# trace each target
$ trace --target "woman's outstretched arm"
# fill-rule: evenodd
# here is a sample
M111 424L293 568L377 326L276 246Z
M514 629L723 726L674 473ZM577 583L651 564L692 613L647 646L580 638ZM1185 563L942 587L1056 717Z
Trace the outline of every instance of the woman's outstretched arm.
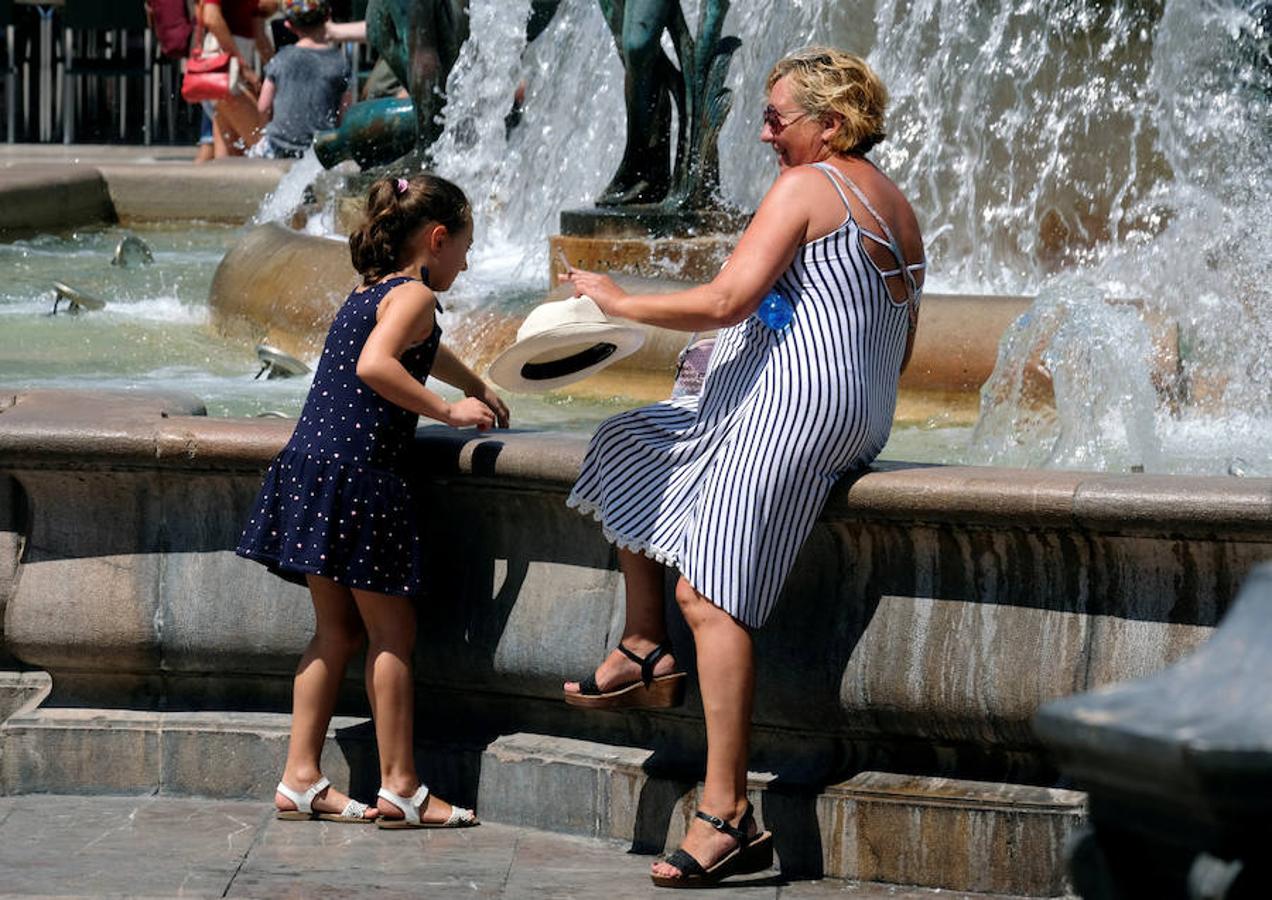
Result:
M812 179L825 177L809 170L796 168L783 171L765 197L725 267L708 285L666 294L633 295L625 293L606 275L576 269L561 278L573 282L577 292L592 297L607 314L666 328L687 331L707 330L736 324L754 312L769 289L789 265L808 232L810 203L815 199Z

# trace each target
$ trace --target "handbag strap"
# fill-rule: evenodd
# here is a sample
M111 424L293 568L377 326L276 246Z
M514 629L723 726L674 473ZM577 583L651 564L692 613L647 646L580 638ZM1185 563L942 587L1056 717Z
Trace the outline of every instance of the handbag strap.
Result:
M197 52L201 54L205 30L202 13L204 4L202 0L197 0L196 6L194 34L192 48L192 52Z
M204 5L203 0L196 0L195 25L191 56L202 56L205 36L206 32L202 16ZM217 44L221 52L233 58L241 57L232 37L230 47L220 46L221 41L218 37Z

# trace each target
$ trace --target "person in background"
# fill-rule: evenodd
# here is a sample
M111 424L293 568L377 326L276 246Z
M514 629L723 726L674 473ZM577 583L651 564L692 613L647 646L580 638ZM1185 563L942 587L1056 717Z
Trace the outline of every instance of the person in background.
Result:
M389 65L387 59L381 57L374 64L359 91L359 100L367 100L388 97L408 98L409 94ZM326 39L338 43L367 43L367 29L365 20L339 23L328 20L326 28Z
M310 147L315 132L335 127L352 101L349 63L344 53L327 39L325 30L331 13L325 0L283 0L284 26L298 37L298 41L279 50L266 67L258 102L258 111L269 119L265 129L265 139L253 147L250 155L271 158L299 158Z
M212 105L208 103L200 103L200 136L194 163L204 163L216 158L217 154L216 140L211 116L209 115L207 107ZM221 152L222 156L227 154Z
M266 33L265 20L279 11L279 0L199 0L198 11L204 27L224 50L238 57L242 83L239 93L215 104L212 117L214 129L224 142L226 155L241 155L262 138L265 119L258 109L258 95L261 86L259 77L251 64L254 50L265 63L273 56L273 47Z

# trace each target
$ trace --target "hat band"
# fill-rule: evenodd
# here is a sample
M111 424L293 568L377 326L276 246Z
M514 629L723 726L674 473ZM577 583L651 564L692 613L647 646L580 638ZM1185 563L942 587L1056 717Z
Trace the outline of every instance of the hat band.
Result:
M521 377L529 381L543 381L574 374L606 359L618 349L615 343L601 342L579 352L559 359L541 363L526 362L520 369Z

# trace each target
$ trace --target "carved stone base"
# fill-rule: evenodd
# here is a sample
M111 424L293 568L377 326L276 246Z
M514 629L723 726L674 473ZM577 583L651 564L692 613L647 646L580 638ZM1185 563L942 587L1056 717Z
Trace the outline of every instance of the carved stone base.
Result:
M692 238L658 239L653 238L579 237L556 235L549 238L549 278L554 285L563 270L558 249L565 254L571 265L579 268L605 272L620 272L640 277L706 282L715 276L736 245L737 237L720 235Z
M559 249L573 265L585 269L619 272L645 278L667 278L701 282L712 279L731 252L751 216L740 211L727 209L672 212L656 206L630 206L625 207L566 210L560 214L561 235L550 237L550 283L554 284L562 270Z
M752 216L739 210L727 209L669 211L657 206L627 206L623 207L591 208L561 211L560 226L562 234L573 237L609 238L674 238L679 239L712 236L730 236L737 238Z

